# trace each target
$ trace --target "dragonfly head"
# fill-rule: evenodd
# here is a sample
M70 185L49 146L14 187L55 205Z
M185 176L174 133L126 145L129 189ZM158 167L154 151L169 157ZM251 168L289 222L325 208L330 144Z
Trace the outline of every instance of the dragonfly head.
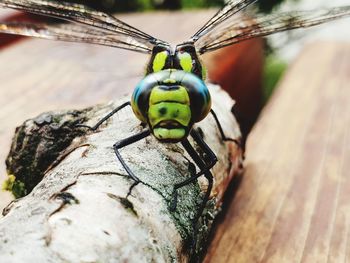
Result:
M193 42L186 42L176 46L174 50L170 45L159 44L154 47L152 53L151 58L147 66L146 75L158 72L167 69L173 69L182 70L186 72L191 73L204 80L206 77L206 71L203 65L200 60L194 45Z
M145 77L137 86L132 96L132 108L137 118L148 125L152 133L159 141L166 142L177 142L181 141L187 137L194 123L201 121L209 113L211 106L211 101L209 91L205 84L201 79L194 75L181 70L168 69L151 74Z

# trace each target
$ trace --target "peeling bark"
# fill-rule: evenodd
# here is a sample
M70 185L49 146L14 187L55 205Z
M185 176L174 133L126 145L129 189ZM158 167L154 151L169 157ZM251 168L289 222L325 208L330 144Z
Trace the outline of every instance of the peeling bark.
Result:
M96 132L87 132L74 128L77 123L93 124L107 113L126 100L79 111L72 111L44 114L35 119L27 121L17 129L7 163L9 173L16 177L18 191L17 195L30 193L24 197L13 202L4 211L5 217L0 220L0 262L188 262L195 255L190 253L189 244L193 236L192 223L207 186L205 178L200 178L197 182L179 189L177 210L171 213L168 208L172 198L173 185L188 178L191 159L179 144L161 144L152 136L122 149L121 154L135 173L144 183L137 185L130 196L126 198L129 189L133 182L128 176L116 157L112 147L115 142L141 131L143 128L133 115L131 109L124 109L109 120ZM212 223L219 210L223 195L232 177L241 171L242 151L235 143L221 141L219 131L211 115L195 127L201 128L205 140L217 155L219 161L212 170L215 180L211 198L199 223L199 233L196 238L199 249L203 247ZM240 140L240 132L238 126L231 113L233 102L226 93L215 86L211 86L214 108L228 137Z

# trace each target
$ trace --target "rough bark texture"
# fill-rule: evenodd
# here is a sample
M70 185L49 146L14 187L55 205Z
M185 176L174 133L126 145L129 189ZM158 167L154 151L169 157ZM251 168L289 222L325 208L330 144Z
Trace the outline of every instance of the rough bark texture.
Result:
M121 153L127 162L144 183L136 186L129 197L125 198L133 181L129 178L114 154L112 144L142 130L141 125L133 115L130 109L125 109L115 115L96 132L83 134L83 130L74 129L75 124L83 122L92 124L125 100L80 111L55 112L47 113L25 123L17 130L7 162L9 172L16 176L19 194L25 193L34 188L27 196L12 203L4 211L5 217L0 220L0 262L187 262L191 257L189 250L189 242L193 236L192 223L207 185L205 178L200 178L197 183L182 188L179 192L178 205L175 213L168 210L174 183L182 181L189 176L188 166L192 161L179 144L162 144L151 137L122 149ZM221 200L229 181L241 170L242 153L235 143L221 143L219 132L212 117L208 117L198 125L203 131L204 138L218 156L219 161L212 171L215 178L215 186L199 226L198 247L203 247L212 222L219 209ZM214 107L228 137L240 139L239 128L230 111L233 102L226 93L215 86L211 86Z

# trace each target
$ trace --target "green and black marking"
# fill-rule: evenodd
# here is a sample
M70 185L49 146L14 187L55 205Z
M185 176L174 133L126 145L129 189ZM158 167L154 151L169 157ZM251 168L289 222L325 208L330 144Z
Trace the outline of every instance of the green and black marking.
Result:
M148 124L152 133L159 141L166 142L179 142L187 137L194 123L198 122L205 118L211 109L211 100L209 91L206 85L201 79L194 75L181 70L167 69L146 76L137 86L132 96L131 103L132 108L137 118L141 121Z

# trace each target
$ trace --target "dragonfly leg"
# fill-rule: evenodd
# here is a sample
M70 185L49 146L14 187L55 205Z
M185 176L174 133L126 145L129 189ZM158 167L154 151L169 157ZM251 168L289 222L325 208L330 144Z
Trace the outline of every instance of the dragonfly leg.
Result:
M198 231L198 222L203 213L206 205L209 199L210 195L213 185L213 176L210 170L217 162L217 158L213 151L209 147L198 133L198 132L193 129L192 128L191 135L197 144L204 152L207 156L206 160L202 160L199 155L187 139L182 142L183 147L186 150L193 160L201 170L196 174L184 181L175 185L174 188L174 199L171 204L170 209L176 209L177 197L177 190L182 187L187 185L197 180L200 176L204 175L208 181L208 186L205 195L201 204L194 219L193 224L193 239L192 248L195 248L196 244L196 239Z
M129 193L128 191L127 197L131 194L132 190L135 186L141 182L141 180L134 174L130 168L126 163L122 157L119 151L119 149L134 143L143 139L149 136L151 131L147 130L142 132L122 140L118 142L113 145L114 151L118 159L126 171L129 177L130 177L135 181L129 189Z
M191 135L197 143L202 149L208 157L208 162L206 163L203 161L193 147L186 138L182 143L183 146L188 153L201 170L182 182L174 185L174 190L173 197L174 197L170 206L171 210L175 210L177 202L177 190L191 183L196 181L200 176L204 175L209 181L211 176L210 169L217 163L217 158L213 151L209 147L204 141L198 133L198 132L193 129L191 132ZM204 206L208 200L204 200Z
M172 199L171 204L170 202L169 210L173 212L175 211L177 206L178 200L178 194L177 190L182 187L181 185L186 182L187 182L187 180L185 181L183 182L175 185L173 190ZM196 167L193 163L189 163L189 167L188 168L191 175L191 176L188 180L189 182L186 184L184 185L187 185L195 181L199 176L198 177L196 171ZM193 180L190 180L191 179Z
M194 222L197 226L197 222L202 215L202 214L207 203L209 199L213 184L213 176L210 170L217 162L217 158L215 154L205 142L195 129L192 129L191 134L194 140L197 144L204 152L206 155L206 160L202 161L197 152L193 152L196 153L191 155L192 158L196 158L194 160L200 168L202 172L208 181L208 187L204 197L202 203ZM198 176L200 173L199 171Z
M241 142L238 140L227 137L226 136L224 132L220 122L214 110L212 108L210 111L213 116L219 130L221 137L223 141L230 141L234 142L237 146L241 147Z
M131 103L130 102L126 102L116 108L105 116L100 120L93 126L92 127L87 125L79 124L75 126L77 127L81 127L86 128L93 131L97 130L100 125L111 117L116 113L127 106L131 105Z

